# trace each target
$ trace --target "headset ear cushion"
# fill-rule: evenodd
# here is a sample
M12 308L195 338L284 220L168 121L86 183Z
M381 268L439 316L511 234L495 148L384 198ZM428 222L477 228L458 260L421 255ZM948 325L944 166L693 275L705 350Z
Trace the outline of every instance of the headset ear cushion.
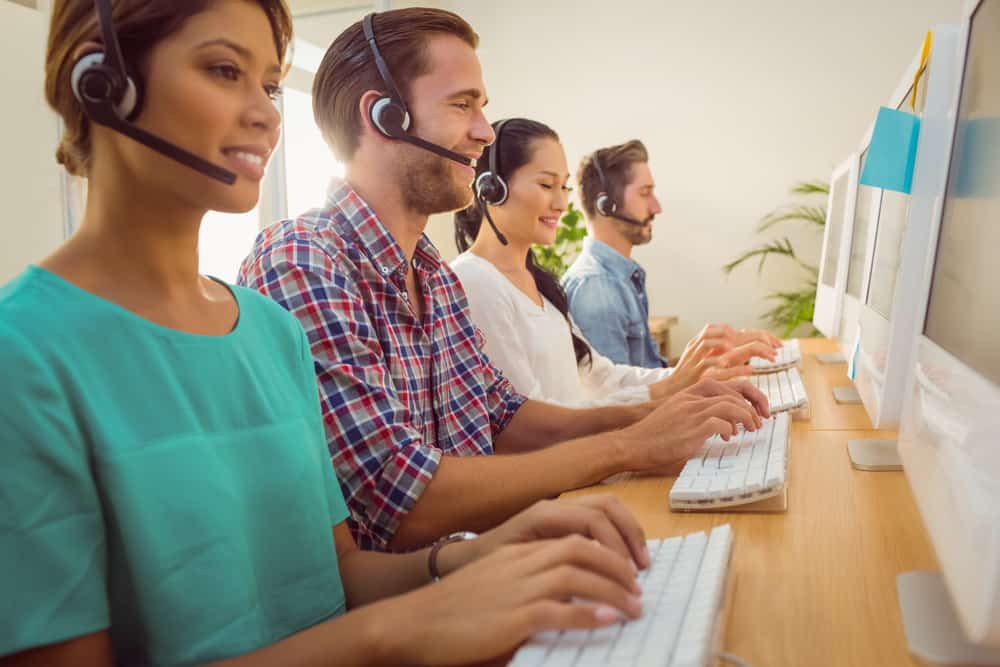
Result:
M598 213L604 216L610 216L616 212L616 205L606 193L600 193L596 199L595 203L595 207Z
M100 67L103 63L105 55L101 52L93 52L85 55L78 60L71 71L71 89L78 101L84 102L81 91L80 84L84 74L88 69Z
M87 102L83 97L81 86L88 72L96 70L89 75L103 78L107 86L107 93L110 97L112 83L118 76L113 74L104 67L104 52L92 52L82 57L74 66L71 72L71 88L76 98L86 106ZM143 98L140 78L135 70L128 68L126 79L126 88L119 103L114 106L114 111L118 118L125 120L133 120L141 110ZM105 70L101 74L98 70ZM96 99L91 101L103 101Z
M410 118L406 109L388 97L382 97L375 101L370 108L370 120L383 135L392 138L398 138L405 135L410 125Z
M116 112L123 118L128 121L134 121L140 114L142 110L144 101L144 91L142 79L137 70L130 66L127 66L127 88L122 100L116 107Z
M479 175L475 182L475 188L477 196L485 202L492 205L497 206L502 205L506 200L508 196L508 189L504 180L488 171Z

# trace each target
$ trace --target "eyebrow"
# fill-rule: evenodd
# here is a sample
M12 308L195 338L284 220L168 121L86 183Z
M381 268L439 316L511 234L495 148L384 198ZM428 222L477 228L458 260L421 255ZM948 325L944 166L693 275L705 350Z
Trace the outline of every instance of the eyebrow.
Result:
M453 98L458 97L468 97L474 100L484 98L481 106L485 107L489 102L488 98L485 98L483 92L477 88L468 88L454 93L449 96Z
M198 45L199 49L211 46L224 46L235 52L248 61L254 61L254 56L250 50L226 38L215 38L217 39L208 40ZM268 73L280 73L281 69L280 65L274 64L268 71Z
M537 173L544 175L550 176L556 179L561 179L559 178L568 179L570 175L561 175L553 171L547 170L541 170Z

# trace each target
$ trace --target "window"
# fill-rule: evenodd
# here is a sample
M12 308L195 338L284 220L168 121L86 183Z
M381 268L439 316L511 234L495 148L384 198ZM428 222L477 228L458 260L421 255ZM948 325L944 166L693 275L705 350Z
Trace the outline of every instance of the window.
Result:
M331 176L344 176L344 166L335 159L314 120L311 94L287 87L283 96L284 110L284 139L287 209L289 216L296 216L311 208L322 206L325 201L325 195Z
M199 272L231 283L235 282L239 266L250 250L259 230L259 208L255 208L251 211L243 214L228 214L210 211L202 221L199 237Z

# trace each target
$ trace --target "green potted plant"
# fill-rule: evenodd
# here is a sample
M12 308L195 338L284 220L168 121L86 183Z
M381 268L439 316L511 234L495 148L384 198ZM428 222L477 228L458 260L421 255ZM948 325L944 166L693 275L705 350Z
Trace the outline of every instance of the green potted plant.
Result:
M796 253L792 243L786 236L779 239L764 242L726 264L722 269L727 276L740 265L756 258L758 276L762 271L766 260L771 257L783 257L796 263L804 272L804 283L799 288L772 292L766 298L776 304L763 314L762 318L772 330L785 339L795 334L810 336L819 335L812 324L818 275L818 267L803 261ZM794 204L783 206L765 215L757 225L756 232L761 233L786 222L805 222L822 235L826 219L826 201L829 191L829 185L819 181L798 183L790 193L814 198L820 196L824 197L822 205L810 204Z

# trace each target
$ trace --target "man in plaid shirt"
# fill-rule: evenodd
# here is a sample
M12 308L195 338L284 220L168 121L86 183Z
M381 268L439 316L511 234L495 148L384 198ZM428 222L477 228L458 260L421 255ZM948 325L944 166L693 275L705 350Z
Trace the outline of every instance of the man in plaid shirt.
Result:
M269 295L298 317L311 342L330 454L351 511L350 527L362 548L385 550L417 547L455 530L483 530L497 524L536 501L626 471L659 468L686 459L710 435L743 424L755 429L767 401L748 385L732 386L706 380L658 405L650 404L575 410L543 404L518 395L485 356L459 281L423 233L430 214L463 208L470 202L474 169L380 131L373 119L385 120L371 109L388 93L359 21L339 36L331 46L314 80L314 109L325 138L346 165L347 180L334 180L324 206L270 227L260 235L240 271L239 282ZM373 22L374 39L408 106L414 134L467 158L478 158L495 137L482 109L487 98L475 49L479 37L464 20L446 11L404 9L378 14Z

